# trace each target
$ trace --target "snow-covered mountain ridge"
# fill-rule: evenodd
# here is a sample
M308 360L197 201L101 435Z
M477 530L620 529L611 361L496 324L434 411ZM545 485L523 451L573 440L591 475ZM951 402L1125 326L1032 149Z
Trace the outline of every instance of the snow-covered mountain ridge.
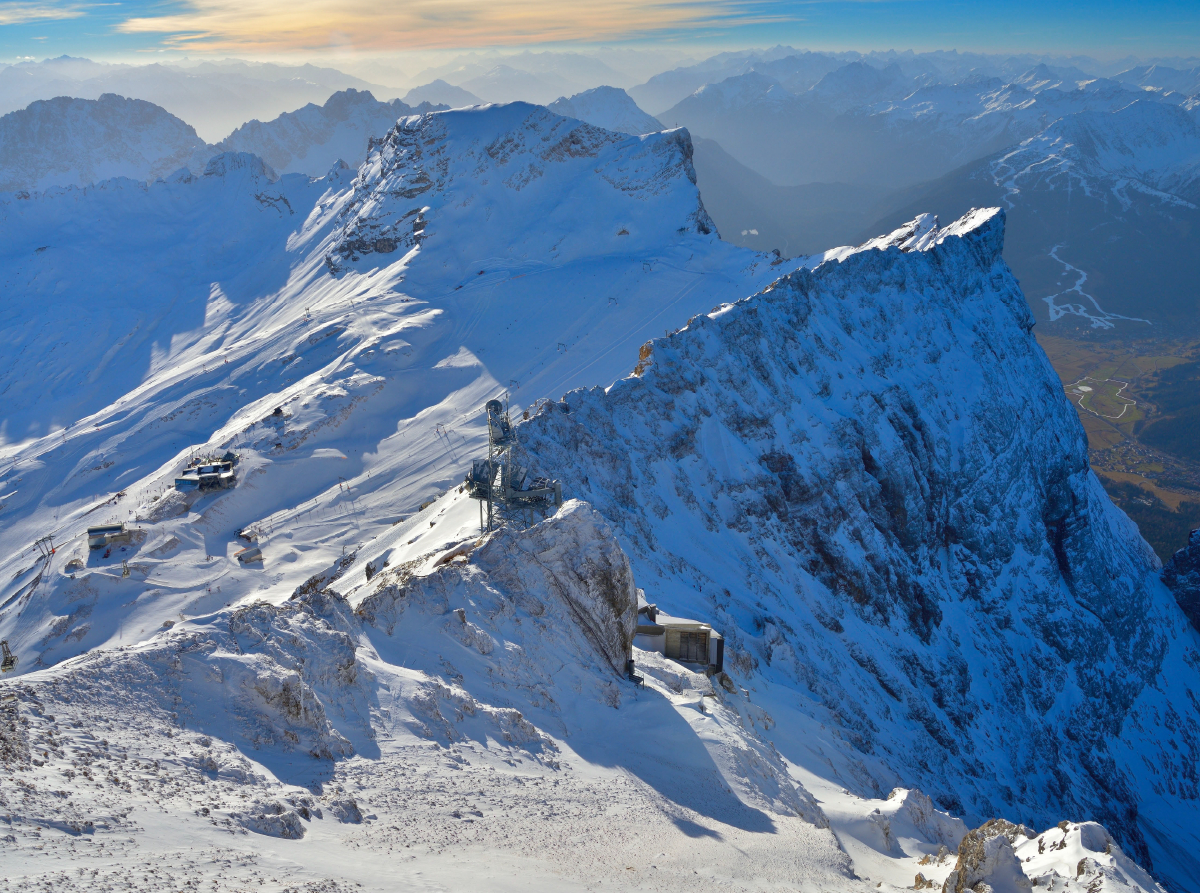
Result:
M1130 190L1163 202L1200 204L1200 123L1184 110L1159 102L1137 101L1111 113L1091 111L1066 116L991 164L997 183L1014 193L1024 188L1077 189L1106 201L1116 200L1119 211L1130 209Z
M254 120L240 126L214 148L214 153L224 151L248 152L258 155L280 173L299 172L315 177L323 176L339 159L353 166L360 164L367 154L369 141L388 132L400 117L435 110L427 104L415 110L397 99L386 102L378 101L368 92L351 88L333 94L321 106L311 103L293 112L287 112L268 122Z
M1158 579L1156 558L1089 472L1084 434L1031 330L1033 318L1002 259L1003 213L975 213L943 231L924 219L886 240L893 247L855 252L786 277L758 296L695 318L679 332L646 345L637 377L564 396L565 413L549 405L523 428L522 437L538 470L566 481L568 492L592 503L617 529L640 584L671 613L715 617L737 672L773 680L772 714L787 706L839 729L855 750L853 791L884 791L902 778L968 818L1001 814L1042 826L1061 813L1100 818L1141 859L1185 889L1197 844L1194 763L1200 753L1200 717L1188 693L1198 687L1196 637ZM797 763L808 745L785 732L781 719L774 746ZM1180 734L1168 736L1159 724L1166 714Z
M676 131L633 138L555 114L543 107L514 102L483 114L466 113L456 118L432 115L404 118L379 142L359 172L346 202L339 209L340 233L327 260L332 271L369 254L407 250L442 229L458 232L481 213L489 223L495 215L496 224L472 235L479 251L529 260L548 250L551 258L602 256L620 253L626 244L659 244L687 231L709 236L715 230L696 194L689 135ZM617 216L580 214L580 210L616 199ZM530 208L538 208L537 217L527 216Z
M369 490L382 528L460 476L465 457L481 443L477 408L498 390L524 388L536 395L622 374L637 346L667 322L762 287L779 272L767 259L696 230L705 218L690 171L687 136L669 133L640 138L608 133L532 106L513 105L406 118L357 174L338 168L322 179L275 175L254 155L225 154L212 161L205 176L146 185L123 181L1 200L8 299L0 312L13 362L4 370L3 537L14 551L14 573L27 567L22 554L42 534L77 537L97 504L117 499L121 517L162 517L181 548L161 565L168 578L143 581L147 592L184 604L217 602L193 586L215 553L233 555L236 530L259 525L268 557L267 528L312 508L312 499L341 501L349 480L359 506ZM0 617L4 635L46 665L124 636L121 612L99 614L46 638L68 604L69 575L48 575L32 588L23 573L3 598L21 604ZM157 500L188 452L235 446L242 452L246 485L221 500L218 541L193 538L188 505L173 505L174 520ZM406 222L412 247L357 256L346 233L395 228L415 207L430 222L425 230ZM351 527L276 580L292 588L333 560L326 551L369 535ZM220 591L226 601L259 591L259 576L233 563ZM48 300L62 310L54 326L40 312ZM431 142L408 151L414 133ZM416 179L420 198L403 197ZM595 212L578 223L579 206Z
M800 267L719 242L698 199L685 131L628 138L518 103L402 119L356 173L339 167L321 179L275 174L254 155L222 154L199 176L146 185L125 180L0 200L8 370L0 478L0 631L21 657L2 742L34 789L4 780L6 803L23 802L4 875L35 871L70 889L46 856L78 861L71 823L89 822L135 866L197 844L217 857L194 868L207 879L250 870L222 865L230 853L284 879L413 872L455 889L463 876L439 851L475 846L470 876L504 874L558 889L602 875L624 888L694 888L697 872L738 887L870 889L949 875L958 824L908 790L885 802L890 787L919 774L942 802L1018 804L1044 789L1019 778L970 723L1008 715L1014 692L983 674L994 667L942 631L962 615L982 642L1006 627L987 573L1019 585L1053 579L1038 526L1073 518L1069 494L1091 497L1085 462L1060 482L1029 448L1005 478L993 444L1037 424L1051 459L1074 456L1080 432L1055 429L1062 407L1035 401L1046 361L1030 345L1019 292L1001 263L999 220L984 212L942 229L926 218L874 244L819 255L759 298L732 304ZM618 501L610 472L586 447L562 466L567 490L593 489L599 514L576 502L529 532L479 537L477 507L455 485L486 442L478 407L507 389L542 462L553 459L555 420L603 419L600 393L537 412L534 399L623 377L648 339L716 306L714 317L650 347L640 377L612 387L613 401L646 383L669 384L681 418L691 412L686 384L714 359L695 352L672 382L671 347L706 331L748 331L747 339L707 340L724 375L743 383L727 436L696 433L698 452L719 451L712 476L717 512L676 510L679 531L663 531L661 487ZM613 672L629 631L619 594L634 585L731 633L727 682L638 651L645 691ZM787 466L785 445L748 465L777 477L789 518L725 482L739 470L739 437L766 436L776 395L750 382L765 370L785 388L789 446L833 483L846 537L804 506L806 477ZM959 567L930 544L921 514L928 489L944 502L973 475L992 485L963 513L978 567ZM880 647L850 653L829 627L799 624L829 577L820 560L780 583L794 539L824 549L862 604L851 610L822 589L831 622ZM820 655L879 718L797 696L805 646ZM183 494L171 485L189 455L232 449L240 456L236 489ZM1083 627L1150 675L1158 642L1118 606L1109 625ZM1098 571L1141 581L1140 539L1091 502L1088 510L1114 529ZM1029 718L1004 740L1023 754L1065 748L1064 764L1080 750ZM978 528L992 492L1030 531L995 543ZM815 281L832 290L807 310L823 335L804 365L799 292ZM84 527L122 519L135 527L128 545L89 551ZM121 778L111 810L72 759ZM955 581L974 573L988 611L950 600ZM1141 860L1139 828L1119 799L1113 829ZM1089 781L1059 806L1106 816ZM945 385L953 365L988 372L957 397ZM681 424L678 499L695 468ZM1127 597L1157 622L1161 586ZM951 423L987 389L996 411ZM255 538L264 562L239 563L240 533ZM1071 623L1055 614L1061 649L1080 651ZM648 404L638 422L648 429L676 410ZM754 332L760 304L789 325ZM1188 842L1167 820L1189 815L1162 809L1163 840ZM898 463L894 474L864 472L869 454ZM712 545L702 564L672 536ZM39 326L49 303L70 326ZM50 533L57 549L44 559L32 543ZM1054 708L1099 740L1067 704ZM275 835L268 853L244 832ZM1138 716L1159 739L1166 720ZM841 408L809 416L813 398ZM1065 528L1064 550L1089 534ZM549 834L544 812L563 815ZM1174 673L1179 650L1160 659Z
M119 176L150 181L189 167L199 172L213 153L190 125L148 101L127 98L109 93L92 100L63 97L35 102L25 108L0 117L0 191L41 190L54 185L87 185Z

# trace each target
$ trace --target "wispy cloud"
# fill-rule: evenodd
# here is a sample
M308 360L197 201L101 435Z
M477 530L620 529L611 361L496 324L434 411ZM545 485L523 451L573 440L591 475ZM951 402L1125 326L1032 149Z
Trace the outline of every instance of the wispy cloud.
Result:
M375 0L192 0L183 11L129 18L117 27L124 33L164 34L164 43L198 49L280 51L327 48L333 43L362 50L385 50L528 44L584 40L594 42L660 35L671 31L713 28L791 20L773 11L770 0L661 0L655 4L633 0L414 0L391 2Z
M82 17L86 11L84 5L58 5L46 3L6 2L0 1L0 26L22 24L43 21L72 19Z

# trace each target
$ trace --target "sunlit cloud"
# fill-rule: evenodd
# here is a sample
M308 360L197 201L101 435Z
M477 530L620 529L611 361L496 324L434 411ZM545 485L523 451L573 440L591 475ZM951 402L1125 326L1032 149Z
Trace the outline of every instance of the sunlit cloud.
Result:
M333 44L367 50L515 45L577 41L598 42L652 36L680 30L731 27L793 20L790 16L775 14L768 0L663 0L654 4L630 0L407 0L391 3L365 0L192 0L183 11L127 19L117 27L122 33L163 34L166 44L194 49L273 52L325 48Z
M34 22L80 18L86 13L84 7L79 5L58 5L39 3L15 2L0 2L0 26L9 25L16 25Z

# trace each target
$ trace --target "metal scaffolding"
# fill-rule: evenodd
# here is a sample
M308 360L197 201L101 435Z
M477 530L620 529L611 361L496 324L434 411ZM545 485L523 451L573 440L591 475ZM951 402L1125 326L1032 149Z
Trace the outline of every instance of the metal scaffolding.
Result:
M530 479L528 469L521 466L514 460L514 449L518 443L516 432L510 420L506 397L504 402L494 399L485 404L488 428L488 453L485 459L475 460L465 479L468 496L480 501L481 530L490 530L501 524L528 527L552 507L556 508L562 504L562 489L559 481L538 477Z

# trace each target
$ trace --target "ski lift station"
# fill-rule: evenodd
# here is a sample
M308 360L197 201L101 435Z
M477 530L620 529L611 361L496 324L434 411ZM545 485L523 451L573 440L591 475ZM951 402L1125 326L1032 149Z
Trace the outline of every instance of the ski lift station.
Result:
M130 533L122 522L117 524L95 526L87 528L88 545L90 549L101 549L118 542L130 542Z
M489 531L500 524L526 528L551 513L563 502L561 481L530 476L529 470L517 463L518 434L510 419L507 403L494 399L485 404L488 429L488 450L486 458L474 461L464 480L464 490L470 498L479 501L480 529ZM698 672L714 674L723 672L724 638L707 623L668 615L646 601L643 591L638 589L638 614L634 645L643 650L657 652ZM631 679L638 680L631 660L627 669ZM377 569L369 563L366 575L369 581Z
M657 605L646 602L643 591L638 589L638 614L634 645L645 651L653 651L684 664L695 670L712 674L720 673L723 669L724 643L722 636L707 623L671 616L657 609Z
M186 492L196 490L219 489L228 489L236 485L236 473L233 468L236 458L231 452L219 458L211 457L192 460L188 467L175 480L175 489Z

